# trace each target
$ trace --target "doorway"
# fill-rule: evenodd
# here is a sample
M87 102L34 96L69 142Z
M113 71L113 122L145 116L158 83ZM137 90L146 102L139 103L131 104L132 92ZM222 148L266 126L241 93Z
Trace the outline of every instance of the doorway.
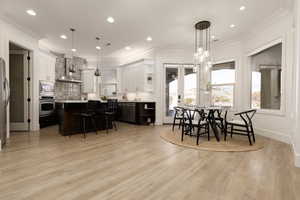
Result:
M192 64L164 64L164 72L165 76L164 81L164 115L163 119L165 124L173 123L173 117L175 113L174 107L178 106L182 104L189 105L193 105L197 104L198 100L198 76L196 71L195 73L193 69L194 65Z
M29 100L30 102L29 93L29 87L27 78L28 76L29 63L28 56L30 59L30 51L14 43L10 42L9 45L9 72L10 90L11 88L10 95L9 111L10 127L10 131L27 131L29 126L28 127L29 111Z

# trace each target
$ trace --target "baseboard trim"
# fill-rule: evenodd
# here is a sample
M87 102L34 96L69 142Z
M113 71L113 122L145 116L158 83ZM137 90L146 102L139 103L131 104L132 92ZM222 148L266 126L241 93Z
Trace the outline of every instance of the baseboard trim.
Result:
M291 137L287 135L283 135L282 133L274 131L272 131L265 129L259 128L255 128L255 133L262 136L282 142L289 144L291 144Z
M294 156L294 162L295 166L300 168L300 154L297 153L296 150L295 144L292 142L292 148Z
M295 166L299 168L300 168L300 154L295 153Z

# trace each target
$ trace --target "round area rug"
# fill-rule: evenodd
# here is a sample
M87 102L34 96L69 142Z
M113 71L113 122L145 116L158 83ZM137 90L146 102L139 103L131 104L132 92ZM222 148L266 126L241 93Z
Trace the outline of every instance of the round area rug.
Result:
M221 141L219 142L216 141L215 137L211 137L210 141L208 141L207 137L200 137L199 141L199 145L196 145L196 137L192 137L187 135L184 136L184 139L182 143L181 140L181 132L177 131L171 132L173 131L165 131L160 134L160 137L166 141L173 144L189 148L208 151L223 152L239 152L256 151L262 149L264 146L263 141L261 141L258 137L256 143L251 146L252 145L249 145L248 137L246 136L233 135L233 138L230 137L230 134L227 138L227 141L224 141L223 137L221 137Z

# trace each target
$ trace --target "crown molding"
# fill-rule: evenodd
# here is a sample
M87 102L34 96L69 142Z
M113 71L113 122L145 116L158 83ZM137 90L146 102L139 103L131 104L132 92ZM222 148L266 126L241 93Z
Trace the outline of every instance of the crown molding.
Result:
M19 31L24 33L37 40L40 40L43 36L17 23L13 20L4 15L0 14L0 21L1 21L6 25L11 26L13 28L17 29Z

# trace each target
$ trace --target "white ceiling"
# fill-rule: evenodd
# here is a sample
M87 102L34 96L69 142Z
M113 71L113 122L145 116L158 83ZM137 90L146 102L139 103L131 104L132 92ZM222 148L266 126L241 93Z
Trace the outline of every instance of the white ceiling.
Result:
M95 56L95 37L100 35L103 39L103 43L110 42L113 44L109 47L105 47L103 51L106 57L118 57L137 52L145 51L152 48L167 46L188 46L193 47L194 37L194 25L197 21L204 20L209 20L213 23L212 30L212 34L222 41L234 38L252 29L259 22L281 9L290 9L292 4L292 0L0 0L0 14L18 24L31 30L42 37L44 42L58 50L64 52L68 51L71 47L69 28L73 27L77 29L76 36L76 47L80 56L91 58ZM37 16L29 16L25 11L29 9L36 10ZM115 18L115 23L111 24L107 23L106 19L109 15ZM62 34L66 34L70 39L64 40L59 37ZM131 46L133 51L125 51L124 46ZM153 42L147 42L146 40L147 36L152 36ZM247 6L245 11L239 11L241 5ZM233 29L229 28L230 24L235 24L236 28Z

